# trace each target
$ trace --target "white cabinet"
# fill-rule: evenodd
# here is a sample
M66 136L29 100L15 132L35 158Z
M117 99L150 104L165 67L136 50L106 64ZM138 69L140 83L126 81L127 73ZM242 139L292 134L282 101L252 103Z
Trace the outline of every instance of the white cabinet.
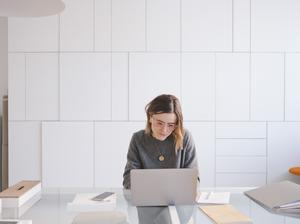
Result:
M108 53L84 53L80 54L76 53L63 53L60 58L60 120L109 120L111 117L111 55Z
M59 17L56 15L50 16L35 18L8 18L8 52L31 52L54 51L58 51L59 47L58 37L59 35Z
M248 53L235 53L233 54L224 53L216 55L216 121L230 121L235 120L242 121L249 120L249 74L249 57L250 57Z
M9 102L8 106L9 116L8 115L9 120L25 120L26 112L25 113L26 103L26 85L25 62L25 54L21 53L10 53L8 56L8 88Z
M182 4L182 50L187 51L232 51L232 0L183 0L181 4Z
M8 160L9 168L8 166L9 174L9 186L13 185L22 180L41 180L41 144L41 122L15 121L9 121L9 156Z
M112 69L111 73L112 77L111 76L112 81L111 100L111 104L112 112L111 119L115 121L121 120L123 121L128 120L128 104L129 100L128 97L129 93L128 86L128 62L129 58L128 53L113 53L112 56Z
M260 186L266 184L267 166L267 139L266 132L267 134L266 124L262 122L218 122L216 125L216 185L222 187L237 187Z
M94 187L94 149L93 126L93 122L42 122L42 179L43 187L49 188L54 187Z
M284 117L284 58L283 54L252 54L251 57L251 120L258 121L283 121Z
M58 53L33 53L26 55L26 120L58 120L59 114L59 86L58 63Z
M145 51L145 28L146 30L145 23L145 1L141 0L112 0L112 51Z
M182 108L185 120L198 121L213 121L215 118L215 55L212 53L183 53L181 61L182 65L182 76L181 80L182 96Z
M180 4L180 0L153 0L149 1L146 1L147 17L146 16L147 38L147 44L146 49L149 51L176 51L180 50Z
M300 144L300 140L299 136L300 130L300 122L273 122L268 125L268 182L272 182L284 180L288 179L295 182L300 183L299 177L289 174L287 170L291 167L298 166L300 165L299 157L300 159L300 152L299 148Z
M94 0L65 0L66 6L65 10L61 13L60 18L60 49L63 51L92 51L94 48L94 14L93 16L94 8Z

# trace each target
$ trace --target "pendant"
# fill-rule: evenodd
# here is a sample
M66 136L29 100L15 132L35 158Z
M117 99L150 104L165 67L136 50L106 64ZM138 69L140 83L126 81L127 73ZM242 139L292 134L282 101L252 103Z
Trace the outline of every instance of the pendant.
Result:
M163 161L165 160L164 156L162 155L161 154L158 158L158 160L162 162Z

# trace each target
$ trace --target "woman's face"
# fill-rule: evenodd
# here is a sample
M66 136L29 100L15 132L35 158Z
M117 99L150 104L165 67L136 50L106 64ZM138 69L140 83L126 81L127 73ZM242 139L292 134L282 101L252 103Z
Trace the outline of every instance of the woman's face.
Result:
M175 114L176 113L163 113L159 114L155 114L150 117L151 128L153 137L154 137L159 140L163 141L164 140L173 132L176 127L177 118Z

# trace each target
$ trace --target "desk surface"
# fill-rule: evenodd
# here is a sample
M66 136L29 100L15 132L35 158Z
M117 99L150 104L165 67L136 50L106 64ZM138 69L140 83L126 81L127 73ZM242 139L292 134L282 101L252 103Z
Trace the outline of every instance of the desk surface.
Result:
M70 193L60 190L60 191L49 193L43 193L41 201L39 201L22 216L21 219L31 219L33 224L70 224L77 213L67 211L67 203L72 201L75 197L75 193ZM117 193L117 202L116 209L125 213L127 216L128 223L133 224L142 223L140 224L167 223L171 223L170 213L168 207L133 207L127 199L131 196L126 190L124 193L122 189L108 189ZM300 224L300 219L274 214L268 212L245 196L241 193L231 193L230 199L230 203L243 213L249 216L253 220L253 224L264 224L268 223L277 224ZM176 206L177 213L181 223L191 223L195 224L199 223L203 224L208 223L213 223L206 215L199 210L198 206ZM105 190L93 189L93 192L103 192ZM81 190L80 193L87 192L92 192L91 190Z

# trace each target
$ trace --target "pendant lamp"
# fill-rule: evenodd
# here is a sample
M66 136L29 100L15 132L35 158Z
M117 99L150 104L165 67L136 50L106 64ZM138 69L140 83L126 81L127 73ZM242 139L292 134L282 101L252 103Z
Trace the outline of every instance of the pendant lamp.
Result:
M65 6L65 4L61 1L63 0L0 0L0 17L37 17L48 16L58 14L64 10Z

